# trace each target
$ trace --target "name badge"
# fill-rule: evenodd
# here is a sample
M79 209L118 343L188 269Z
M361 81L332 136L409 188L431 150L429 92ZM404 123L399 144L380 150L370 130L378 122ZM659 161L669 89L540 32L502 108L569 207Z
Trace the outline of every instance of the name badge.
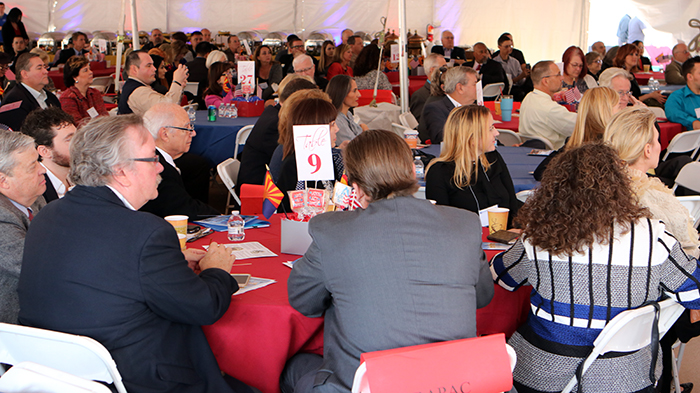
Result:
M95 117L99 116L99 114L94 107L92 107L88 109L87 112L90 116L91 118L95 118Z
M700 108L695 108L695 112L696 118L700 119Z

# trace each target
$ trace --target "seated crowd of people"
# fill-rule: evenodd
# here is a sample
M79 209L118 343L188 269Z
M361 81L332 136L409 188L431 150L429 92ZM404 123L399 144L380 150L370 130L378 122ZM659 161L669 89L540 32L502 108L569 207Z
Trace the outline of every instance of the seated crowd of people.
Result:
M425 170L425 201L413 197L419 187L414 168L414 151L392 130L372 130L354 119L363 89L392 89L381 65L381 48L346 29L340 45L326 41L318 59L306 54L302 39L290 34L286 48L276 54L264 44L247 55L237 36L229 36L226 51L217 50L207 29L190 34L173 33L167 43L161 30L153 29L148 46L125 54L123 86L115 115L107 113L101 93L90 86L94 77L84 53L87 35L75 32L70 50L63 50L52 64L62 64L66 90L57 98L48 88L48 57L22 50L12 62L16 83L2 96L0 142L0 297L0 321L94 337L110 351L130 392L258 392L257 388L222 374L200 326L213 324L226 313L239 286L229 273L235 258L224 246L213 242L207 250L181 249L176 232L162 217L178 214L194 219L221 214L208 203L211 169L208 160L188 152L196 131L181 103L186 83L197 82L202 106L231 102L237 61L253 60L260 97L267 104L244 145L237 184L264 184L268 169L284 196L279 211L292 211L287 191L308 188L328 189L343 178L354 190L360 209L319 214L308 223L313 243L292 269L288 282L289 304L305 317L324 317L324 356L300 352L289 359L279 380L282 392L349 392L361 353L476 336L476 310L490 304L495 284L511 291L530 284L532 310L527 321L509 340L519 357L512 377L518 392L560 392L592 348L596 336L615 315L671 295L688 309L700 309L700 240L689 214L669 189L681 168L694 158L680 154L661 162L658 123L649 106L665 106L667 117L690 130L700 128L700 57L690 57L686 44L677 44L666 72L670 80L680 74L684 87L667 97L656 91L644 95L632 74L642 68L643 43L616 46L612 64L606 65L606 46L596 42L588 55L573 45L562 54L562 69L551 59L529 65L508 32L497 38L498 51L492 54L485 43L475 43L471 60L447 30L422 65L430 79L409 98L421 141L444 145ZM533 174L540 183L526 203L517 199L508 166L498 150L498 133L490 110L476 104L478 84L501 83L520 102L520 134L554 148ZM654 370L653 348L600 358L579 382L582 391L635 392L659 390L670 391L670 343L662 342L663 366ZM311 182L298 180L293 126L321 124L329 126L334 179ZM488 261L483 251L479 211L494 204L509 209L508 227L521 234L513 246ZM578 93L577 112L568 110L562 98L568 90ZM700 332L687 310L677 327ZM0 65L11 62L0 54Z

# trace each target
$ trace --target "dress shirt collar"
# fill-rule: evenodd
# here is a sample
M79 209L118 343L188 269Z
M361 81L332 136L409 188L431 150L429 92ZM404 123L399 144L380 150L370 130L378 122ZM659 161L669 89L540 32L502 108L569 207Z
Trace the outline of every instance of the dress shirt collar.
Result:
M451 97L450 94L445 94L455 107L456 108L461 107L462 105Z
M156 147L157 151L162 155L166 162L175 168L178 172L179 173L181 173L180 169L177 167L171 155L159 147Z
M50 180L59 198L63 198L67 190L65 184L48 168L42 163L40 164L46 169L46 173Z
M135 77L131 76L130 75L128 79L132 79L144 85L145 86L147 86L147 84L139 79Z
M25 215L29 218L29 214L31 210L31 209L18 203L13 200L9 198L7 199Z
M113 191L118 198L124 203L125 207L126 207L131 210L136 211L136 210L128 201L122 194L113 187L109 185L107 185L108 188Z
M47 99L47 95L44 89L41 89L41 91L36 90L24 83L21 83L32 95L37 101L42 109L46 109L47 105L45 101Z
M545 97L549 100L554 102L554 100L552 98L552 96L543 91L538 89L539 88L535 88L532 92L533 93L536 95L543 97Z
M697 96L699 95L695 94L687 85L681 89L682 91L682 95L687 98Z

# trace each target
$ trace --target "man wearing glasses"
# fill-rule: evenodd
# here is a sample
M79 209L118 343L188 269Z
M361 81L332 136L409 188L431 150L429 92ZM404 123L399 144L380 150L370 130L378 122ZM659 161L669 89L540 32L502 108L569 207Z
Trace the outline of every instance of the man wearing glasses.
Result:
M163 103L155 105L144 114L144 125L155 140L156 152L160 163L164 168L160 175L162 179L158 187L158 196L145 204L140 210L149 212L162 217L170 215L188 215L191 221L220 214L216 209L192 197L186 190L180 170L174 161L189 150L192 138L196 134L194 128L190 125L189 118L185 110L177 104Z
M540 61L533 67L531 76L535 89L527 95L521 104L519 133L527 137L533 137L549 141L555 150L564 146L565 139L573 133L577 117L576 113L569 112L565 107L558 104L553 100L553 95L561 89L562 79L561 71L553 61Z
M48 75L48 71L38 54L30 53L25 53L18 58L15 64L17 84L3 97L2 105L0 108L0 123L6 125L15 131L19 131L25 119L30 112L38 108L45 109L50 106L61 107L59 100L54 94L44 89L49 82Z
M669 85L683 85L687 83L682 72L682 66L684 62L690 58L690 53L686 44L684 43L679 43L672 48L672 61L666 67L664 74L666 83Z
M181 251L175 229L162 218L136 210L157 196L158 175L163 169L156 154L156 143L137 115L95 118L76 132L71 145L71 179L76 185L65 197L49 204L34 219L25 239L25 248L18 288L20 311L19 322L25 325L88 336L103 344L114 359L128 391L153 392L251 392L250 388L237 381L223 377L200 326L214 323L225 313L238 286L229 273L235 257L223 246L212 243L206 253L189 250Z
M302 54L296 57L295 57L292 63L293 65L294 73L300 75L307 76L313 79L314 82L320 89L325 91L325 89L328 84L328 79L316 75L316 66L313 61L313 58L305 54Z
M283 60L284 65L283 72L285 76L290 73L294 73L293 60L299 56L305 53L304 44L301 39L297 38L289 43L289 53Z

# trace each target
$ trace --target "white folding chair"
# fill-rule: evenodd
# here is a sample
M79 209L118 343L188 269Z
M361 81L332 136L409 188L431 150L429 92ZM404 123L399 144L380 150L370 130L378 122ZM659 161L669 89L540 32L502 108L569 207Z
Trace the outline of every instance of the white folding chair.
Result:
M499 133L497 140L501 142L503 145L508 146L521 145L522 141L519 135L515 132L511 130L503 129L497 129Z
M525 203L530 196L534 193L534 190L524 190L517 193L516 194L516 198L520 201L524 203Z
M550 141L546 139L532 136L527 136L520 134L519 133L520 139L524 142L528 140L536 140L540 141L545 144L546 148L550 150L554 150L554 148Z
M22 362L15 365L0 377L0 392L7 393L24 393L31 392L54 393L111 393L110 389L103 384L60 371L32 362Z
M487 85L483 87L483 98L488 99L495 98L502 94L505 87L505 82L500 82L498 83L492 83ZM507 94L504 91L503 94Z
M700 221L700 195L693 195L689 196L675 196L682 205L688 209L690 216L693 220L693 225L696 229Z
M105 94L110 86L112 85L113 81L113 77L108 76L104 76L102 77L95 77L90 87L97 89L100 93Z
M655 303L639 308L625 311L620 313L608 323L600 333L594 342L594 347L591 353L584 361L581 376L585 379L585 373L599 356L609 352L633 352L652 344L652 335L656 314ZM668 299L658 303L659 309L658 322L658 339L662 338L684 311L684 307L672 299ZM577 383L577 378L575 374L561 393L570 393Z
M13 365L22 362L29 361L90 380L96 380L108 383L113 383L119 393L127 393L116 365L109 352L100 343L89 337L74 335L48 330L28 327L12 324L0 323L0 363Z
M672 363L672 371L674 382L675 392L681 392L679 373L684 352L686 344L678 340L674 344L671 351ZM675 355L674 349L678 347L678 356Z
M700 193L700 162L695 161L687 164L682 168L676 178L675 183L672 189L674 192L679 185Z
M406 112L399 115L399 118L401 125L410 129L416 129L419 123L418 122L410 111Z
M692 151L691 156L694 160L695 158L700 146L700 130L693 130L682 132L674 136L670 142L666 150L666 153L662 159L663 162L671 153L683 153Z
M248 138L254 126L252 125L248 125L241 128L236 135L236 145L234 150L234 154L233 158L237 159L239 146L244 145Z
M185 88L184 86L184 91L189 92L193 95L196 96L197 96L199 82L187 82Z
M657 107L648 107L654 114L656 117L657 118L666 118L665 112L663 108Z
M228 159L217 165L217 173L224 183L229 192L226 203L225 214L228 214L229 209L233 206L229 202L232 195L240 207L241 205L241 201L235 191L235 186L240 168L240 161L234 158L228 158Z
M398 135L402 138L404 138L404 131L410 131L412 130L400 124L394 123L392 123L392 131Z

